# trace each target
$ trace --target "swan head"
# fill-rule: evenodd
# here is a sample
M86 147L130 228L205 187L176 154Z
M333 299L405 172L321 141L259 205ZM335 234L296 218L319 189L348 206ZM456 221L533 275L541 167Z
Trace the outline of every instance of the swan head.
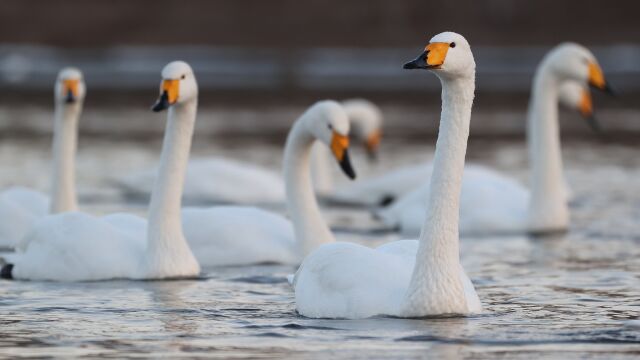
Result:
M475 61L468 42L462 35L452 32L443 32L433 37L425 47L423 52L415 59L405 64L403 69L424 69L433 71L438 76L442 78L448 78L469 77L474 75L475 71Z
M612 93L612 91L597 60L591 51L579 44L567 42L569 43L563 43L557 46L546 55L541 64L542 67L550 70L553 75L561 82L571 80L590 85L590 86L608 93Z
M67 67L60 70L58 74L54 90L55 99L57 103L64 104L68 104L81 103L84 99L86 93L86 89L82 73L79 69L72 67Z
M197 83L192 68L186 62L180 61L173 61L164 67L161 74L162 80L160 87L160 96L156 103L153 105L152 110L156 112L162 111L176 104L183 104L188 102L197 100L198 90Z
M560 86L559 95L559 100L562 105L568 108L577 110L583 117L594 131L599 132L601 129L594 115L593 108L593 104L591 94L586 84L574 81L567 81Z
M342 105L349 118L351 125L351 133L357 138L363 141L370 160L375 160L377 157L377 153L382 136L382 126L383 120L382 113L378 107L370 101L363 99L350 99L342 102Z
M307 130L318 140L328 146L342 170L350 179L355 179L356 175L354 170L351 164L348 152L349 144L349 140L350 122L347 114L342 106L337 102L329 100L320 101L311 106L303 116L306 120Z

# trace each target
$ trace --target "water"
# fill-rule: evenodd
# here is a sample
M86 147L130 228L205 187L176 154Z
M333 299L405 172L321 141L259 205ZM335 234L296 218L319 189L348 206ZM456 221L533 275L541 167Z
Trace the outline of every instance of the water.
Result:
M296 314L292 291L284 278L296 268L284 266L205 268L200 279L175 281L120 281L77 283L20 282L0 281L0 357L84 356L131 357L308 358L346 357L353 358L564 358L637 358L640 354L640 327L627 326L627 320L640 318L640 157L637 148L587 139L563 144L567 179L574 193L570 233L546 238L523 237L462 239L462 262L475 285L486 311L482 315L466 318L411 319L379 318L355 321L306 319ZM158 143L118 142L117 146L102 139L83 142L79 148L78 175L84 210L99 213L127 209L144 214L144 205L123 203L114 188L104 178L150 164L157 159ZM4 140L0 146L1 186L18 183L46 188L47 142ZM524 181L527 173L524 146L521 142L473 139L469 148L469 158L501 169ZM360 153L353 161L362 174L377 172L428 158L434 147L389 141L379 165L368 167ZM204 141L196 141L194 155L219 154L276 166L280 150L276 145L247 143L229 147L214 147ZM334 226L364 229L377 225L366 212L344 209L327 209L327 215ZM340 239L374 245L398 238L394 234L338 233Z

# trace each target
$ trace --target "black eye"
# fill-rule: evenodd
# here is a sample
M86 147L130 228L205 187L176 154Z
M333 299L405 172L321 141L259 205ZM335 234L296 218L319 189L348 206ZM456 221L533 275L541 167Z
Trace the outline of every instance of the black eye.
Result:
M451 48L455 48L456 45L455 42L451 42L450 45Z
M186 77L186 75L182 75L181 78L181 79L185 79Z
M333 126L330 124L327 125L330 130L333 130Z

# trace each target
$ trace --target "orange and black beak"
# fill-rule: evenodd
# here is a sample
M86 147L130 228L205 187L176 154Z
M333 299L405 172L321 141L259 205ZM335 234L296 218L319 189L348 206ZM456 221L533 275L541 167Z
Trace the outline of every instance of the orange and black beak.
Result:
M444 63L450 44L442 42L435 42L427 45L424 50L417 58L410 62L404 64L403 69L437 69L441 67Z
M579 110L581 114L593 131L598 132L602 131L601 127L594 115L592 98L589 89L583 89L579 106Z
M333 130L331 143L330 147L333 154L340 166L344 173L352 180L356 178L355 172L351 164L348 152L349 142L349 138L345 135L340 134Z
M615 93L605 79L603 72L601 68L598 64L594 62L589 62L589 71L588 82L591 87L595 88L604 92L610 95L615 95Z
M159 112L165 110L175 103L178 99L179 93L179 80L163 80L160 91L161 91L160 96L156 103L151 107L154 112Z
M67 80L63 80L63 94L65 94L65 102L69 104L76 102L78 98L78 94L79 80L77 79L65 79Z

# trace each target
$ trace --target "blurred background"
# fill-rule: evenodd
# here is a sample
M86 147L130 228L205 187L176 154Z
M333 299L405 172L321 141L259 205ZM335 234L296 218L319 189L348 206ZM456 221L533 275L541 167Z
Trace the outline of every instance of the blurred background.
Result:
M322 98L366 97L380 105L386 116L386 136L416 139L434 135L439 117L439 82L431 74L402 71L402 64L416 56L432 35L450 29L466 36L473 48L477 64L477 95L471 137L514 137L523 135L525 113L533 71L545 52L562 41L576 41L589 47L597 55L607 77L620 96L614 99L595 92L595 109L609 141L634 141L640 128L638 96L640 92L640 27L637 21L640 5L636 0L623 0L607 3L598 0L558 1L488 0L484 1L364 0L184 0L180 1L82 0L49 1L25 0L2 0L0 10L0 137L49 136L51 125L37 114L50 114L52 106L52 87L58 69L71 64L84 70L88 91L81 127L82 136L115 136L142 139L161 133L164 123L147 111L157 95L160 68L170 60L181 59L192 63L201 87L199 124L196 136L253 137L281 142L292 120L312 102ZM573 111L563 123L563 136L589 136L587 127Z

